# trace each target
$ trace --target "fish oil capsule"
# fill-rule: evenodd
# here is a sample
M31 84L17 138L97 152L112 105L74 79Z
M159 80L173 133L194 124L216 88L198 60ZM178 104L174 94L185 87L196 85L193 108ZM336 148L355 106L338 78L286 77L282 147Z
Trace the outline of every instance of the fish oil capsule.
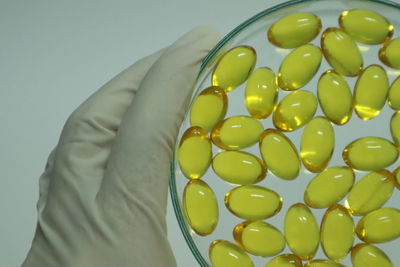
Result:
M264 257L277 255L279 253L284 249L286 243L285 239L283 235L277 228L272 225L262 221L248 221L239 224L235 227L233 232L236 242L243 248L248 252L254 255Z
M244 186L237 187L231 190L226 194L224 202L228 210L235 215L243 219L253 221L258 220L262 220L273 216L278 213L281 209L282 205L282 199L280 195L273 191L267 188L261 186L251 185L246 185Z
M382 62L388 66L396 69L400 69L400 55L398 52L400 48L400 38L396 38L389 41L386 41L382 46L379 51L379 57Z
M301 267L303 266L300 258L297 256L293 254L284 254L276 257L275 257L268 262L264 267Z
M304 165L309 171L314 172L318 172L322 171L326 167L330 160L333 152L335 142L334 131L330 121L323 117L316 117L309 122L306 126L303 132L301 139L301 143L300 154L302 161Z
M355 9L342 12L341 16L339 18L339 23L342 29L348 33L352 38L358 42L369 44L377 44L381 43L390 38L393 34L393 26L384 17L377 13L369 10L361 9Z
M327 260L314 260L305 264L304 267L345 267L345 266L339 263L333 261Z
M319 18L315 15L311 13L296 13L285 16L276 22L269 28L268 33L268 38L271 43L279 47L284 48L294 48L307 43L314 39L320 31L321 27L321 22Z
M330 167L314 177L307 186L304 195L304 200L307 205L314 208L326 208L340 201L350 190L353 185L355 179L353 170L348 167Z
M354 215L364 215L368 213L381 207L391 197L394 187L394 179L393 175L389 172L385 170L378 170L370 173L363 177L354 185L349 194L345 202L346 207L348 207Z
M285 217L284 222L284 231L287 243L292 252L298 256L303 260L308 260L314 257L319 243L319 230L318 225L314 216L309 208L305 205L301 203L298 203L291 206L288 210Z
M398 76L392 83L389 90L388 101L389 106L393 109L396 110L400 110L400 76Z
M355 86L354 102L355 106L355 110L357 114L361 119L365 120L369 120L379 115L380 112L386 101L389 90L389 84L386 72L381 66L377 65L371 65L364 69L359 77Z
M342 155L344 160L346 164L355 169L367 171L377 170L382 169L390 165L397 160L398 156L398 151L394 144L387 140L383 138L379 137L364 137L358 139L347 145L343 151Z
M234 244L228 241L222 240L216 240L211 243L209 250L209 255L211 263L213 267L255 267L252 261L248 255L241 248Z
M328 209L325 213L322 220L321 227L321 244L325 254L328 258L332 260L337 261L344 258L349 252L352 247L354 239L354 223L351 215L347 209L341 205L335 204Z
M253 71L256 61L256 52L253 47L247 46L238 46L227 51L220 59L217 63L214 70L212 74L212 85L221 87L227 92L231 91L246 81L249 75Z
M360 243L353 247L351 254L351 261L354 267L395 267L389 258L382 250L375 246L370 244Z
M400 167L396 168L393 172L393 176L394 174L396 186L400 189Z
M258 140L260 135L263 131L263 125L257 120L251 117L245 116L234 116L218 123L213 130L211 134L211 138L214 144L223 149L230 150L239 150L250 146L255 144Z
M285 90L295 90L300 88L307 84L314 76L318 69L321 63L322 57L322 53L319 47L309 44L305 44L293 50L282 62L279 69L278 76L278 81L279 87Z
M199 235L203 236L211 234L214 230L218 222L219 214L217 201L214 193L210 187L206 183L201 180L190 180L185 187L183 195L183 203L185 214L187 218L189 224L194 231Z
M251 154L246 152L236 151L223 151L215 156L212 162L212 166L216 174L224 180L230 183L243 185L256 183L260 181L265 178L266 172L266 168L264 163L257 157Z
M187 178L194 179L199 179L207 170L211 162L212 154L211 143L209 139L208 135L202 128L195 126L197 127L192 127L186 130L181 139L180 144L178 151L178 161L182 172Z
M269 68L263 67L264 68L259 68L253 72L250 76L245 89L245 101L246 107L249 113L255 118L260 119L264 119L268 117L273 111L275 107L278 95L278 91L277 78L273 71Z
M398 146L400 145L400 111L398 111L394 113L391 119L390 125L392 138L393 138L394 143Z
M395 239L400 236L400 210L395 208L383 208L370 212L359 221L356 228L356 232L359 238L363 241L369 243L381 243L390 241Z
M266 129L260 138L260 151L263 159L266 163L269 169L273 173L277 176L283 179L288 180L293 180L298 176L300 168L300 160L296 149L292 142L283 134L277 130L273 129Z
M363 64L362 56L356 44L353 40L347 33L340 29L336 28L328 28L322 35L321 41L321 45L323 53L325 57L331 66L339 73L346 76L357 76L360 72L362 68Z
M197 98L193 102L190 114L190 121L192 126L198 126L202 128L208 132L212 130L217 123L224 118L227 108L227 97L225 91L221 88L216 86L212 86L202 91Z
M285 131L293 131L303 126L309 122L315 114L317 107L318 103L316 98L312 92L302 90L292 92L284 97L278 105L273 115L273 122L276 128Z
M342 125L348 122L351 116L353 107L353 97L350 89L346 80L339 74L333 70L329 70L322 74L318 82L317 91L318 99L321 107L326 117L335 124Z

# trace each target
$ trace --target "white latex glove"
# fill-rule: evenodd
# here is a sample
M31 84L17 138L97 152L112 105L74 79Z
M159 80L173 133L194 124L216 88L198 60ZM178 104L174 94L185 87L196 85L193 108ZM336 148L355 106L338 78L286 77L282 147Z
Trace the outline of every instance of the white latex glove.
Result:
M170 160L180 124L184 116L202 60L219 39L219 35L212 28L200 27L188 33L170 46L136 63L110 81L75 110L68 120L62 132L58 145L50 155L44 174L40 177L40 196L37 204L38 212L38 223L31 249L22 267L137 267L177 266L167 238L165 221Z

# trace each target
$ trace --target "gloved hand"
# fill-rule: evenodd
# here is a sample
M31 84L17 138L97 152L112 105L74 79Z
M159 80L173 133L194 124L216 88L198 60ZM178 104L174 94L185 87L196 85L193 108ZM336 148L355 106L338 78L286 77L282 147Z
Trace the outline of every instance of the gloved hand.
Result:
M143 267L176 266L175 260L167 238L165 221L170 160L180 124L184 116L202 60L219 39L219 35L212 29L205 27L199 27L188 33L170 46L152 55L141 60L124 71L102 87L73 112L66 123L57 146L50 155L44 174L40 178L40 196L37 204L38 212L38 222L32 246L22 267L123 267L138 266Z

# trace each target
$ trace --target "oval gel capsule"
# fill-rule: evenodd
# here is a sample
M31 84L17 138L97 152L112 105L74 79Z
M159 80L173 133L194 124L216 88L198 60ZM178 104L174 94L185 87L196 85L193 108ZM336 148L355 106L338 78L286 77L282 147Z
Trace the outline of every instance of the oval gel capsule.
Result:
M237 216L243 219L252 221L257 220L262 220L273 216L279 212L282 206L282 199L280 195L273 191L267 188L261 186L251 185L247 185L234 188L227 193L225 197L225 204L228 210Z
M339 263L333 261L327 260L314 260L305 264L304 267L345 267L345 266Z
M295 49L289 54L286 57L282 62L279 69L278 76L278 81L279 87L285 90L295 90L300 88L304 86L313 78L317 71L321 63L322 57L322 53L320 48L310 44L306 44L299 47Z
M263 159L266 163L270 171L279 177L286 180L290 180L294 179L298 176L300 169L300 160L296 149L292 142L283 134L277 130L273 129L266 129L260 138L260 151Z
M318 102L316 98L312 92L303 90L292 92L283 98L278 105L273 115L273 122L276 128L285 131L293 131L303 126L309 122L313 117L315 113L317 108Z
M187 177L191 179L199 179L207 170L211 162L212 154L211 143L209 139L208 135L202 128L198 127L191 127L185 131L181 139L180 144L178 151L178 160L182 173Z
M214 193L210 187L206 183L201 180L190 180L185 187L183 195L183 203L185 214L187 218L189 224L194 231L199 235L203 236L211 234L214 230L218 222L219 214L218 206L216 198Z
M278 96L278 92L277 77L271 69L267 68L257 68L250 76L247 84L245 90L245 101L246 107L249 113L255 118L260 119L264 119L268 117L273 111L275 107Z
M263 131L263 126L261 122L251 117L245 116L235 116L224 120L218 123L213 130L211 134L211 138L214 144L221 148L228 150L237 150L245 148L254 145L258 140L260 135Z
M375 246L370 244L360 243L353 247L351 254L351 261L354 267L394 267L394 266L389 258L382 250Z
M311 13L296 13L285 16L276 22L269 28L268 33L268 38L271 43L279 47L284 48L293 48L309 42L315 38L320 31L321 27L321 22L319 18L315 15Z
M251 259L241 248L234 244L228 241L222 240L216 240L211 243L209 250L209 255L211 263L213 267L255 267Z
M268 262L264 267L303 267L301 259L297 256L293 254L285 254L275 257Z
M400 189L400 167L396 168L393 172L393 176L394 174L396 186Z
M309 208L305 204L299 203L291 206L288 210L285 217L284 222L284 231L287 243L292 252L298 256L303 260L308 260L312 258L315 254L318 247L319 241L319 230L318 225L314 216Z
M356 228L356 232L359 238L363 241L369 243L381 243L390 241L395 239L400 236L400 210L395 208L383 208L370 212L359 221Z
M400 69L400 53L397 52L400 50L400 38L396 38L389 41L386 41L382 46L379 51L379 57L382 62L388 66L396 69Z
M246 152L236 151L223 151L215 156L212 162L212 166L216 174L224 180L230 183L243 185L256 183L260 181L265 177L266 173L266 169L265 165L262 160L255 156L251 154Z
M392 83L389 90L388 101L389 106L393 109L396 110L400 110L400 76L398 76Z
M356 44L350 36L342 30L337 28L328 28L322 35L321 41L321 45L323 53L325 57L331 66L339 73L346 76L357 76L360 72L362 68L363 64L362 56Z
M358 139L347 145L343 151L342 155L344 160L346 164L355 169L367 171L377 170L382 169L390 165L397 160L398 156L398 151L395 145L389 141L383 138L379 137L364 137Z
M253 47L247 46L238 46L227 51L220 59L217 63L214 70L212 74L212 85L221 87L227 92L231 91L246 81L249 75L253 71L256 61L256 52Z
M396 111L391 118L390 124L391 134L394 142L398 147L400 144L400 111Z
M335 141L334 131L332 125L326 118L322 117L316 117L309 122L306 126L303 132L301 139L301 143L300 154L302 161L304 165L309 171L314 172L318 172L322 171L326 167L330 160L334 149Z

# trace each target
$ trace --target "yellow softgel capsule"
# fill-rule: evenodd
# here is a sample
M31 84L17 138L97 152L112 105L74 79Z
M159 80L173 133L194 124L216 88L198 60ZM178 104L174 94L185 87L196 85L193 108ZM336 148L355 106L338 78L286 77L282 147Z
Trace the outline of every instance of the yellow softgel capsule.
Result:
M211 138L214 144L221 148L228 150L237 150L245 148L254 145L258 140L260 135L263 131L263 126L260 121L251 117L247 116L234 116L218 123L213 130L211 134Z
M369 243L381 243L390 241L395 239L400 236L400 210L395 208L383 208L370 212L359 221L356 228L356 232L359 238L363 241Z
M394 174L396 186L400 189L400 167L396 168L393 172L393 176Z
M369 44L378 44L383 42L388 39L393 35L393 31L394 27L390 23L389 21L379 14L375 12L369 10L361 9L355 9L342 12L341 16L339 18L339 23L342 29L346 31L352 38L358 42Z
M327 260L314 260L305 264L304 267L345 267L345 266L339 263L333 261Z
M348 167L331 167L326 169L314 177L307 186L304 195L304 199L305 203L311 207L316 208L326 208L340 201L350 190L353 185L355 178L354 173L352 169Z
M340 29L336 28L327 28L322 35L321 41L321 45L323 53L325 57L331 66L339 73L346 76L357 76L360 72L362 70L363 62L362 56L356 44L352 38L347 33Z
M322 57L322 53L320 48L316 46L309 44L305 44L295 49L285 57L280 66L278 74L278 83L279 87L285 90L295 90L303 87L313 78L317 71L321 63Z
M360 179L352 188L345 202L346 207L348 207L354 215L364 215L368 213L381 207L385 203L386 203L391 196L394 189L394 179L393 174L386 170L379 170L370 173Z
M353 106L353 97L351 91L347 82L340 74L333 70L329 70L322 74L318 82L317 89L317 94L320 105L326 117L335 124L342 125L348 122L351 117Z
M319 172L325 169L331 158L334 149L335 141L334 130L329 120L323 117L316 117L309 122L306 126L303 132L301 139L301 143L300 154L302 161L304 165L309 171L314 172Z
M207 170L211 162L212 155L212 151L211 144L208 134L202 128L195 126L197 127L192 127L186 130L181 139L179 148L178 149L178 160L182 173L187 177L191 179L199 179Z
M251 185L246 185L244 186L237 187L231 190L226 194L224 202L228 210L235 215L243 219L252 221L257 220L262 220L273 216L278 213L281 209L282 205L282 199L280 195L273 191L267 188L261 186Z
M284 248L286 244L285 238L281 232L277 228L272 225L262 221L247 221L237 225L234 229L233 234L236 241L243 249L252 254L258 256L266 257L270 256L274 256L281 252Z
M223 119L226 113L228 100L225 92L222 88L215 86L211 86L211 87L204 89L194 101L191 108L190 117L190 122L192 126L198 126L202 128L208 132L212 130L215 125L221 120Z
M201 180L190 180L185 187L183 195L183 205L185 214L187 218L189 224L193 230L198 234L202 236L208 235L212 233L217 225L219 216L218 204L214 193L210 187L206 183Z
M388 101L389 106L393 109L396 110L400 110L400 76L398 76L392 83L389 90Z
M317 99L312 92L303 90L292 92L284 97L277 106L276 110L273 114L273 122L276 128L285 131L293 131L303 126L309 122L313 117L316 111L318 103Z
M269 28L268 33L268 38L271 43L279 47L284 48L294 48L307 43L314 39L320 31L321 27L321 20L315 15L311 13L295 13L286 16L282 18L276 22Z
M243 185L256 183L260 181L265 177L266 173L266 169L265 165L262 160L255 156L251 154L246 152L236 151L224 151L214 156L212 163L212 167L216 174L224 180L230 183Z
M400 69L400 53L397 52L400 50L400 38L396 38L389 41L386 41L382 46L379 51L379 57L382 62L388 66L396 69Z
M213 267L255 267L250 257L241 248L234 244L228 241L222 240L216 240L211 243L209 250L209 256L211 263Z
M246 81L250 74L253 70L256 62L256 52L253 47L247 46L238 46L227 51L220 59L217 63L214 70L212 74L212 85L221 87L227 92L231 91Z
M301 259L297 256L293 254L284 254L275 257L272 259L267 263L266 263L264 267L303 267Z
M365 120L369 120L379 115L380 112L386 101L389 90L389 83L387 75L385 70L381 66L377 65L370 65L362 71L356 83L355 87L354 100L355 110L357 114L361 119Z
M266 162L267 166L272 173L281 178L287 180L291 180L295 179L298 175L300 170L300 159L296 149L292 142L282 133L275 129L268 129L263 132L260 138L260 150L263 160Z
M320 240L319 228L316 220L310 209L305 205L301 203L298 203L291 206L288 210L285 216L284 223L284 232L286 239L288 245L292 252L298 256L303 260L308 260L314 257Z
M383 138L379 137L364 137L358 139L347 145L343 151L342 155L344 160L346 164L355 169L367 171L377 170L382 169L390 165L396 161L398 157L398 151L395 145L389 141Z
M370 244L360 243L353 247L351 253L351 261L354 267L395 267L389 258L382 250L375 246Z
M245 101L246 107L249 113L255 118L260 119L264 119L268 117L273 111L275 107L278 95L278 91L277 78L274 72L269 68L263 67L255 70L250 76L246 85L245 92Z
M329 259L336 261L343 259L349 252L352 247L354 240L354 224L353 219L351 215L347 209L341 205L335 204L328 209L325 213L322 220L321 227L321 244L325 254Z
M398 147L400 144L400 111L396 111L391 118L390 124L391 134L394 142Z

